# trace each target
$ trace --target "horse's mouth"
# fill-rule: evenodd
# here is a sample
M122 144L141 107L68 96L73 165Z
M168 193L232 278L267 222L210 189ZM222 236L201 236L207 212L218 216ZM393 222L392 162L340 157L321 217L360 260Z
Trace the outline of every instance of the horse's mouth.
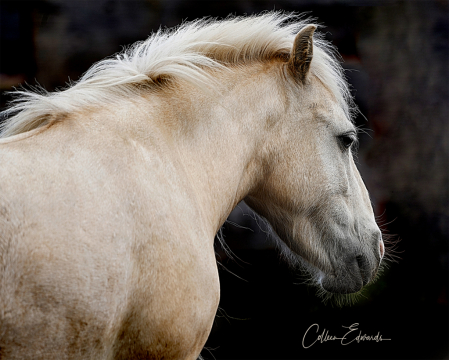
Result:
M360 255L355 257L352 261L346 263L342 266L338 267L339 270L334 272L333 274L325 273L320 270L319 284L321 288L330 293L347 294L359 292L362 288L372 281L375 277L378 269L378 264L374 270L370 265L369 261L364 257Z
M326 275L326 276L322 278L320 285L323 289L330 293L345 294L355 293L361 290L364 286L363 282L361 278L353 277L352 278L348 277L341 278L334 276L330 275Z

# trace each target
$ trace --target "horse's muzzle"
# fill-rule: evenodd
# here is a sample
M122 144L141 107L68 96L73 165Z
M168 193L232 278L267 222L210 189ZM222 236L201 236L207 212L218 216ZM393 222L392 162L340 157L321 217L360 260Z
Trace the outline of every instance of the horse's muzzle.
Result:
M361 253L355 256L348 257L344 264L340 264L336 267L336 271L335 275L327 275L322 279L321 286L327 291L333 293L348 294L358 292L366 285L373 280L376 275L379 266L379 262L377 256L371 259Z

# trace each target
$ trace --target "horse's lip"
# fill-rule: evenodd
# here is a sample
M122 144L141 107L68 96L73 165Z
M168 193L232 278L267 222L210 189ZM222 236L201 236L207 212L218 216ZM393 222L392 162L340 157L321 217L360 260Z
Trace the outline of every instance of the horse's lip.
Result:
M366 265L362 256L357 256L352 258L352 262L345 262L345 266L343 268L339 267L340 271L336 271L333 263L332 262L333 272L326 272L318 268L316 268L320 271L320 275L319 285L325 290L332 293L346 294L358 292L371 281L373 274Z
M325 290L332 293L337 293L344 294L355 293L359 291L364 287L364 283L361 277L344 277L328 276L323 278L320 282L321 287Z
M363 286L367 285L372 277L372 274L370 270L369 273L366 271L365 270L366 266L365 262L366 260L361 256L356 256L355 258L357 263L358 271L359 269L360 278L362 279L363 285Z

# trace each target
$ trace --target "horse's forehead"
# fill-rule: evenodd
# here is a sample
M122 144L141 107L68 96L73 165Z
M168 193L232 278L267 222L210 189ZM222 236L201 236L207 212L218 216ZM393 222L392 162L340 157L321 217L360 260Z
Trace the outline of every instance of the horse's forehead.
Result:
M333 112L341 108L336 97L334 93L317 78L316 77L312 77L310 82L309 101L316 104L319 108L327 110L329 112Z
M300 105L302 111L306 111L309 118L316 123L324 123L327 125L331 125L338 128L343 127L351 127L352 125L345 112L334 96L330 92L325 90L322 88L314 89L309 92L307 96L303 96Z

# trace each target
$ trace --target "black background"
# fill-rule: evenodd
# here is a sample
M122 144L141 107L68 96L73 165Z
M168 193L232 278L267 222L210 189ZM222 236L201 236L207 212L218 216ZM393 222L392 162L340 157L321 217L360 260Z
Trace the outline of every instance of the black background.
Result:
M448 359L448 279L449 199L448 58L449 6L447 1L366 1L362 0L282 1L183 1L116 0L77 1L1 1L0 86L2 107L9 98L6 92L20 83L41 84L49 91L62 86L70 79L76 80L94 62L121 50L123 46L146 37L161 26L176 26L183 21L205 16L224 17L229 14L244 15L272 9L307 13L326 27L322 30L337 47L343 59L348 78L353 87L357 103L368 122L360 115L355 122L367 132L360 134L360 148L357 163L371 195L376 214L386 234L392 235L389 247L395 246L396 263L391 262L380 278L354 306L340 308L322 303L314 289L302 284L301 275L293 270L281 259L265 226L243 203L233 213L223 229L224 239L235 256L232 260L216 241L217 259L220 263L221 301L213 329L202 356L209 359ZM329 341L304 349L301 342L306 330L315 323L339 338L347 332L342 328L358 322L363 335L381 335L390 341L352 343L344 347L337 341Z

